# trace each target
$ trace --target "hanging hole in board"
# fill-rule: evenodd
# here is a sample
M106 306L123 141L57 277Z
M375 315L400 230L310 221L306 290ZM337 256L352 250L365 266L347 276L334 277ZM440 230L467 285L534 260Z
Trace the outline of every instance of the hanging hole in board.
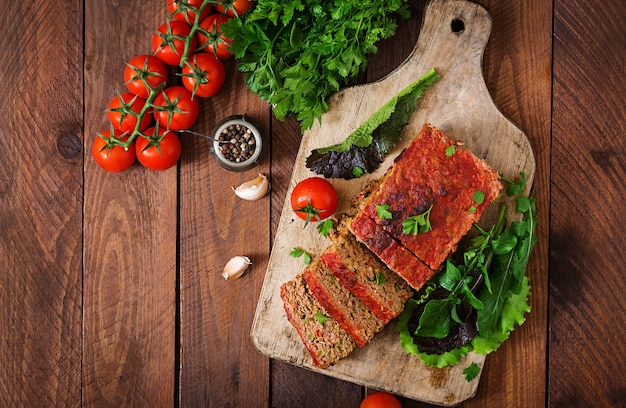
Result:
M453 19L451 23L451 30L455 33L460 33L464 31L465 27L464 21L460 19Z

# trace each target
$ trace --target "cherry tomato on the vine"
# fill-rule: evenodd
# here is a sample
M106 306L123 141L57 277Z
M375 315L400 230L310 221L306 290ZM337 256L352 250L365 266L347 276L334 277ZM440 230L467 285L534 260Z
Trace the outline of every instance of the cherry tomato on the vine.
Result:
M234 55L227 49L233 41L225 36L224 36L220 27L223 23L227 22L231 17L221 14L211 14L201 22L197 35L198 49L204 50L205 52L213 54L220 59L228 59Z
M400 402L394 395L384 392L374 392L365 397L361 403L359 408L403 408Z
M220 4L215 6L215 10L221 13L226 14L232 17L240 17L250 8L252 4L252 0L225 0Z
M143 110L146 100L129 92L125 92L117 95L109 102L107 110L107 115L114 128L124 132L132 132L135 128L140 112ZM152 123L152 116L146 113L140 117L139 131L146 128Z
M166 64L173 66L178 66L185 51L185 40L189 35L191 31L191 26L187 23L176 20L171 20L158 27L157 31L152 35L152 50L155 56ZM187 55L190 57L195 52L197 41L195 36L190 39Z
M180 21L190 24L194 23L196 16L196 11L200 8L203 3L203 0L167 0L167 9L171 16ZM209 15L212 9L211 4L207 4L200 14L200 22Z
M221 89L225 80L226 74L224 66L222 62L211 54L201 52L195 54L192 60L187 63L182 69L181 75L183 84L194 96L207 97L214 95Z
M132 166L136 159L135 145L134 141L130 143L128 148L121 146L115 142L115 139L121 142L125 142L129 136L112 128L113 134L111 134L111 129L99 133L95 138L92 145L92 155L98 165L108 172L121 172Z
M192 93L182 86L172 86L161 91L161 93L154 99L153 104L155 109L153 114L160 127L171 130L178 131L189 129L195 122L199 114L199 103L197 99L192 97Z
M151 55L138 55L130 60L126 65L124 72L124 79L126 87L130 92L143 98L148 98L150 91L156 89L163 84L166 84L168 79L168 72L166 66L157 58Z
M152 127L143 132L150 137L140 136L136 139L135 148L138 161L145 167L154 170L165 170L175 165L180 157L182 147L181 142L176 132L169 130L156 127Z
M303 219L306 223L314 221L320 221L329 217L335 212L338 204L338 198L337 193L334 187L330 182L323 178L317 177L312 177L300 181L294 188L290 197L290 202L293 210L299 218Z

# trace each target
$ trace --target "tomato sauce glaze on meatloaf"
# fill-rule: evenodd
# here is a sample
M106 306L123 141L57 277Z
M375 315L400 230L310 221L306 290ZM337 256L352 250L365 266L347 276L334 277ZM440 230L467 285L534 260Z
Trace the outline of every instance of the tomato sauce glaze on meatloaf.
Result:
M462 150L456 142L430 124L425 124L420 132L396 159L394 164L385 174L377 185L364 197L364 201L349 227L351 232L393 270L405 279L413 288L418 289L435 274L447 257L455 251L460 240L471 228L487 208L499 195L502 188L498 173L468 150ZM429 211L430 232L403 233L403 222L409 218ZM391 213L391 219L378 217L377 207L381 205L386 205Z

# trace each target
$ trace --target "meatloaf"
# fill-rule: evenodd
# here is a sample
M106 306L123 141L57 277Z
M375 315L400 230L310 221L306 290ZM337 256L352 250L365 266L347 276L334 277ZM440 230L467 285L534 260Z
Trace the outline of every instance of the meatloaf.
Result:
M350 336L358 346L363 347L371 341L375 334L384 328L384 322L377 317L359 298L354 295L342 284L333 271L347 268L332 246L328 246L318 260L314 262L303 271L303 276L308 286L318 301L328 313Z
M336 223L334 228L328 236L333 244L333 249L341 259L345 267L336 268L332 270L346 288L363 302L385 324L400 314L404 308L406 302L412 295L412 289L400 276L392 271L366 247L355 239L348 229L347 223L350 219L342 216Z
M430 124L425 124L419 133L396 159L394 165L386 172L377 185L367 191L357 212L349 226L351 232L393 270L402 276L413 288L418 289L438 270L445 259L455 251L459 241L471 228L490 204L498 197L502 188L498 173L469 151L461 149L459 144ZM430 231L405 234L404 222L429 212ZM384 206L389 211L390 217L381 217L378 210Z
M342 329L336 321L329 318L328 314L309 290L302 274L298 274L294 279L283 284L280 288L280 293L288 319L299 335L305 347L310 354L315 365L321 368L326 368L336 363L355 349L356 345L346 331Z

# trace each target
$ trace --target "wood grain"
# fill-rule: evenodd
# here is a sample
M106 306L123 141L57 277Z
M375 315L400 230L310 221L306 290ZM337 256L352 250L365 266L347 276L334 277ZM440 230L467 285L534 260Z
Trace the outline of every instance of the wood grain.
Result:
M269 148L264 154L259 166L242 173L231 172L221 168L211 156L208 141L186 139L181 164L181 210L180 291L181 295L180 374L181 393L180 402L182 406L263 406L269 401L269 360L256 351L249 336L255 304L261 286L270 248L270 195L253 202L243 200L235 196L231 188L254 178L260 172L269 174ZM218 97L202 100L202 116L194 129L207 133L221 120L231 115L246 114L265 136L265 140L269 142L270 107L244 88L242 74L236 72L233 60L226 62L228 78ZM235 255L248 256L253 263L241 278L231 281L224 280L221 275L226 262Z
M170 406L174 404L175 386L176 287L177 271L177 167L158 173L136 165L122 174L108 174L98 167L90 155L86 155L84 181L84 284L83 288L84 330L82 357L82 404L86 406L110 407L129 406ZM153 31L166 19L165 7L155 7L153 2L88 2L85 12L86 29L85 62L85 151L89 153L95 133L108 128L105 107L118 91L123 92L123 64L137 54L149 52L149 40Z
M549 406L602 406L625 407L626 395L622 357L626 352L626 316L624 309L626 294L624 249L626 245L623 229L626 224L626 208L624 204L626 169L623 158L626 142L626 74L626 40L623 5L598 1L557 1L555 9L553 143L551 190L551 230L550 273L550 309Z
M81 336L82 168L82 1L66 2L67 9L45 1L21 2L0 1L0 45L2 52L0 63L0 97L4 104L0 112L0 245L0 372L0 406L30 406L75 405L80 402ZM56 52L50 53L50 44L54 44ZM57 78L74 78L72 83ZM47 23L55 20L55 27Z
M427 71L432 66L442 74L442 79L429 90L407 128L403 142L387 159L379 171L361 179L352 181L332 180L342 200L340 211L347 211L347 205L369 180L380 176L391 163L394 157L426 121L436 124L457 139L464 140L469 148L508 177L514 177L523 170L532 182L535 168L533 155L526 137L498 112L484 87L481 70L481 56L491 29L490 17L482 8L468 2L434 1L427 7L420 38L410 58L401 66L381 81L344 90L331 97L329 112L322 117L322 125L317 124L303 136L290 186L311 174L304 166L304 159L313 148L337 143L371 115L383 103ZM478 381L467 383L462 374L463 364L441 371L446 373L441 380L417 359L411 359L399 346L395 329L391 326L377 336L368 347L358 350L335 366L325 370L316 369L285 318L281 300L277 294L279 286L302 269L300 260L289 257L290 249L295 245L303 247L315 257L329 244L314 230L303 230L287 204L283 210L252 332L252 336L258 348L269 356L339 378L384 389L416 399L446 405L455 405L474 394ZM464 21L465 27L460 32L451 28L452 21ZM467 363L474 360L482 367L484 357L469 355Z

